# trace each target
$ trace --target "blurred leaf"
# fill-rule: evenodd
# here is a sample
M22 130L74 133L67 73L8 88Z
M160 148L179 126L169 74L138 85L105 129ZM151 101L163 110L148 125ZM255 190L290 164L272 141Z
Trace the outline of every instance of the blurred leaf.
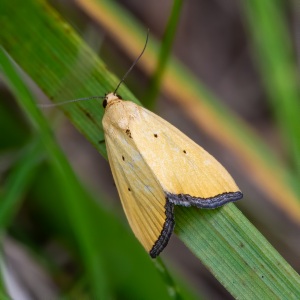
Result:
M171 54L173 42L175 37L177 26L178 24L183 2L182 0L174 0L172 10L165 30L160 49L157 62L157 65L152 77L148 88L146 91L144 100L142 104L148 108L153 109L156 98L159 94L162 81L163 77L166 67L168 61Z
M0 299L3 300L11 300L11 298L7 296L5 292L3 291L1 291L0 294Z
M0 206L0 227L2 230L6 228L14 217L23 199L24 195L31 184L33 179L36 175L36 174L41 157L40 158L41 147L40 142L36 140L34 143L29 144L20 154L19 158L9 175L6 179L1 195Z
M0 145L1 152L7 151L13 148L22 146L27 140L29 134L28 129L25 125L23 119L19 118L19 114L15 111L14 111L12 106L10 107L6 106L5 95L2 95L2 100L0 103L0 132L4 132L7 134L1 134ZM8 100L11 97L6 96Z
M273 110L282 133L283 140L291 159L290 166L300 179L300 132L299 128L300 96L300 88L299 73L297 68L296 55L293 50L291 35L288 30L289 24L286 23L285 8L286 2L279 0L275 1L265 0L255 0L253 1L243 1L244 11L248 21L248 26L254 41L254 45L257 50L257 57L261 71L263 81L267 89L269 95L268 99ZM295 187L300 190L298 183Z

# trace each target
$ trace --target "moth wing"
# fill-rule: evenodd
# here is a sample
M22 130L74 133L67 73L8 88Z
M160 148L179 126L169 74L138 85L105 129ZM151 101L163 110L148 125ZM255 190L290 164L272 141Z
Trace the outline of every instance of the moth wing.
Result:
M149 167L167 196L172 203L187 206L193 205L202 208L214 208L222 205L228 202L235 201L242 198L242 194L231 176L221 164L216 159L175 127L163 119L144 108L139 107L140 112L140 116L136 121L131 123L130 129L137 148L143 157L143 160Z
M164 248L167 244L173 231L174 226L173 209L173 204L167 201L164 192L136 147L132 139L117 130L115 134L105 135L106 145L109 161L112 172L127 219L135 235L152 257L156 257Z

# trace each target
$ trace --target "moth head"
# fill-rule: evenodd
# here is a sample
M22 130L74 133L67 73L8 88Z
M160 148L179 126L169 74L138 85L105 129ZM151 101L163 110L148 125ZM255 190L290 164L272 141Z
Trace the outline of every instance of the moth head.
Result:
M106 108L113 103L113 102L122 100L122 98L118 95L116 93L110 92L112 93L108 93L104 98L103 103L103 107Z

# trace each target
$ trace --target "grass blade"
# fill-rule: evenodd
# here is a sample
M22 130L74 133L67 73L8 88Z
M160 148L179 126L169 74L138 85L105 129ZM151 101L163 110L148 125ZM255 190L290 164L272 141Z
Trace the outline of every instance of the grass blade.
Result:
M17 210L20 205L24 195L29 186L36 174L38 168L38 164L41 158L40 157L41 147L40 142L35 141L23 150L16 164L6 180L4 185L0 203L1 203L0 210L0 228L4 229L8 226L15 215Z
M250 299L285 299L286 297L290 299L298 299L300 295L300 277L246 218L241 213L234 205L230 204L221 209L207 210L176 208L177 232L178 236L184 241L196 256L197 256L235 298Z
M285 144L291 155L291 167L300 179L300 141L299 118L300 104L299 99L300 95L299 82L299 74L297 67L296 55L293 53L291 36L288 30L288 24L285 23L284 6L284 1L255 0L250 2L243 1L244 11L248 21L248 26L258 53L257 57L259 64L262 77L269 95L269 100L283 137Z
M171 53L172 47L176 32L177 26L179 22L179 19L183 1L181 0L174 0L172 10L165 30L163 39L161 44L157 62L156 68L153 74L148 88L145 94L145 99L144 97L143 105L153 110L155 100L159 93L162 81L163 76Z

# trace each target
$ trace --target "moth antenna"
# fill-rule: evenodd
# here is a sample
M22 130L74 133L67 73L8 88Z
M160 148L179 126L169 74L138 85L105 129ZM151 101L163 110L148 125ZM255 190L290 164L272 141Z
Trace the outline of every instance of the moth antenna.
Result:
M146 37L146 41L143 49L140 54L135 60L132 64L131 66L125 74L117 86L113 94L117 94L116 93L120 86L125 80L128 75L134 67L138 62L143 54L146 48L148 42L149 34L149 28L148 28Z
M105 97L101 96L90 96L92 97L80 98L76 99L68 100L58 103L42 104L38 104L38 107L45 108L58 106L65 105L65 104L77 102L82 101L86 101L94 99L102 99Z

